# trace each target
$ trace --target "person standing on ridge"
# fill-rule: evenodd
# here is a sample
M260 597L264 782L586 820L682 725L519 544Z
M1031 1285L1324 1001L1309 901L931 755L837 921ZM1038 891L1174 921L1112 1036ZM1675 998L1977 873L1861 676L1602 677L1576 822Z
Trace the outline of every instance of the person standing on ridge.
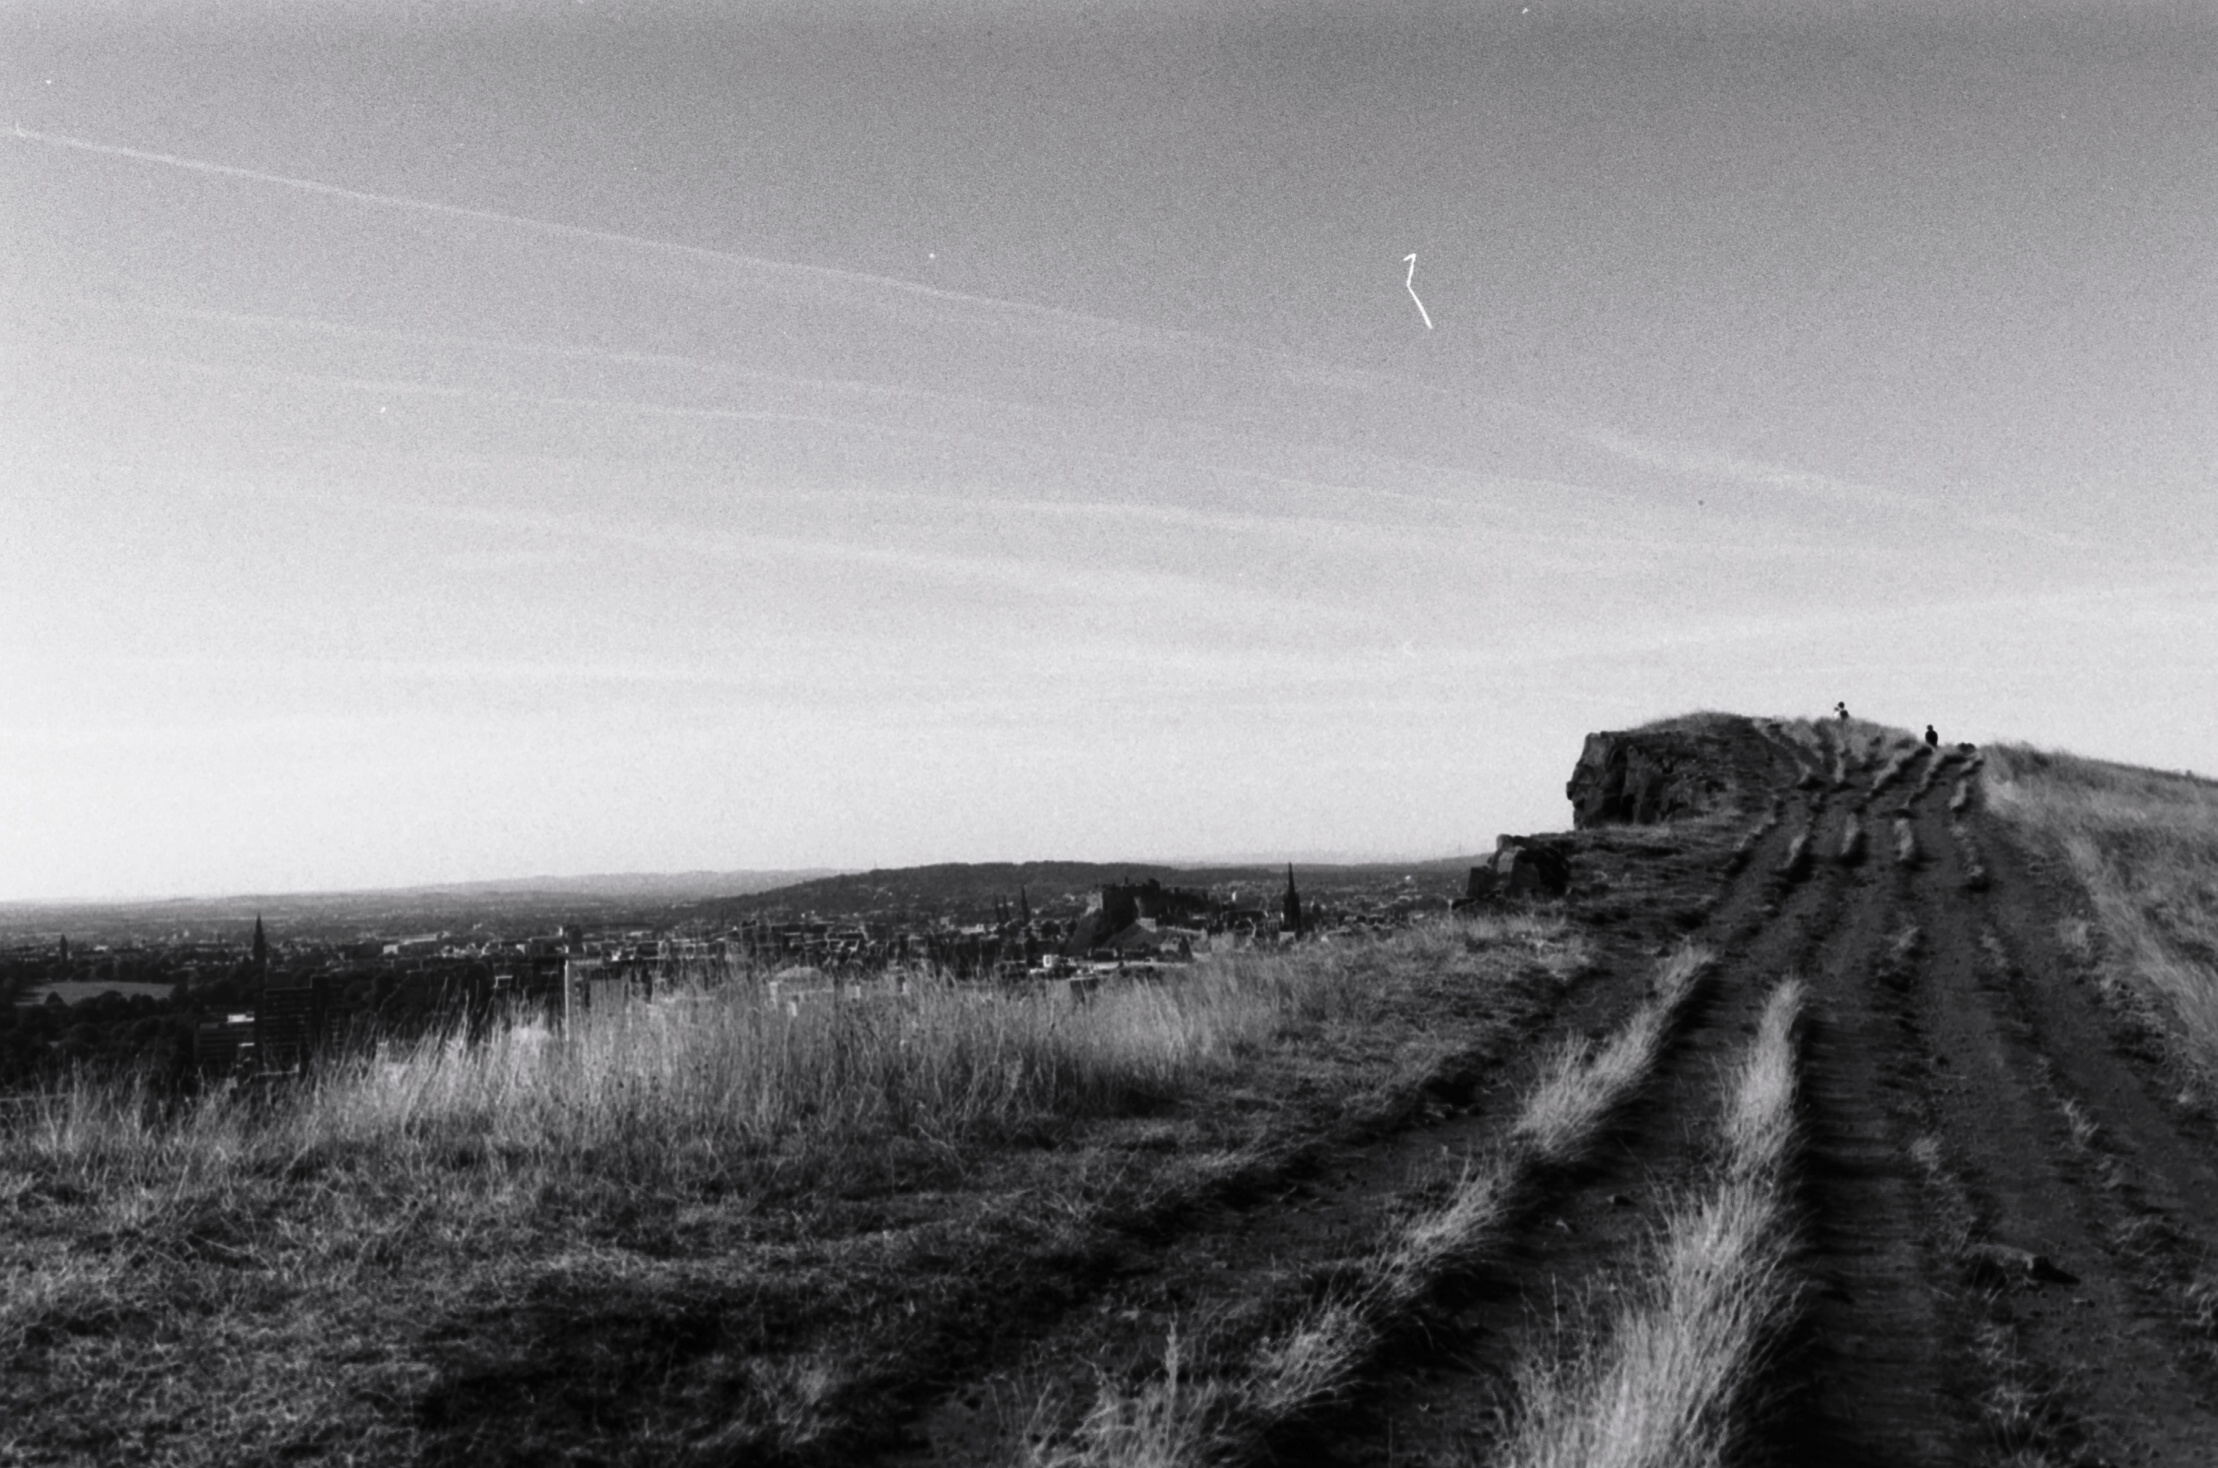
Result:
M1938 737L1934 726L1929 723L1926 727L1924 734L1925 742L1928 746L1938 748Z

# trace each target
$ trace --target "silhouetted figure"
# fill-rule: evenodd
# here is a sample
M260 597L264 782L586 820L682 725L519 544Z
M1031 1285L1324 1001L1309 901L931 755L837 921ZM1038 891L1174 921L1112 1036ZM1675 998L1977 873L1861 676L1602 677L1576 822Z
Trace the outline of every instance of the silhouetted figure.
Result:
M1928 746L1937 748L1939 742L1937 733L1933 725L1927 724L1924 734L1924 740Z
M1843 722L1847 722L1850 716L1844 702L1836 702L1836 713L1839 720Z

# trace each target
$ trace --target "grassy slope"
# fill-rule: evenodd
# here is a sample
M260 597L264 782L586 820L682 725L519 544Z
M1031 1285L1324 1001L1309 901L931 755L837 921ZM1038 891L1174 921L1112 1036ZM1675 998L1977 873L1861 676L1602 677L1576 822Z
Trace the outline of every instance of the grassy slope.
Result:
M1351 1118L1388 1115L1461 1050L1501 1043L1584 962L1581 939L1558 921L1510 918L1426 927L1371 946L1221 960L1171 984L1110 990L1088 1005L944 988L785 1012L745 986L678 992L565 1040L523 1024L476 1048L436 1043L330 1066L312 1088L263 1101L214 1096L172 1113L130 1087L84 1081L0 1125L0 1457L224 1463L276 1455L363 1461L831 1461L880 1430L905 1393L1113 1260L1117 1236L1259 1172Z
M2162 1018L2206 1091L2218 1086L2218 784L2188 776L2122 766L2015 745L1988 750L1985 791L1988 809L2030 836L2035 844L2061 854L2089 897L2103 941L2104 979L2123 988Z

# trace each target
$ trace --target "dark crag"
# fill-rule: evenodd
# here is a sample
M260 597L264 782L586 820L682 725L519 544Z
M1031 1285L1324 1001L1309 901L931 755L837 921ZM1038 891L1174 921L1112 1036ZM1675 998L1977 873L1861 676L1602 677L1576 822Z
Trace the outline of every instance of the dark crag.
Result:
M1589 733L1567 788L1575 829L1617 824L1651 824L1750 806L1767 791L1768 759L1766 744L1749 720L1724 716L1696 715L1629 731Z

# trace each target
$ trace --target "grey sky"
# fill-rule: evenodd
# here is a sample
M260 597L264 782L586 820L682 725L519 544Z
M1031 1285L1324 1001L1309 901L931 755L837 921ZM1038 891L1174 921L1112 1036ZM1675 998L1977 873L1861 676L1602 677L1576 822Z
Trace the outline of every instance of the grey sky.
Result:
M1581 732L1701 705L1796 713L1826 707L2207 770L2217 625L2218 24L2204 8L1799 6L1546 5L645 6L641 5L0 5L0 598L1 897L214 890L582 870L1320 849L1443 853L1563 819L1559 788ZM1412 250L1429 333L1402 287Z

